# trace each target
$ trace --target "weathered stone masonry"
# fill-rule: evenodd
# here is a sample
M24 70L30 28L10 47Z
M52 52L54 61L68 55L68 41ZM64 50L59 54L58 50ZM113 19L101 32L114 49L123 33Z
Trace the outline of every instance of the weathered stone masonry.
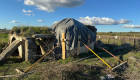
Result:
M35 59L36 55L37 56L36 52L37 54L37 45L36 40L37 40L41 41L38 43L45 42L43 43L47 43L49 44L45 44L46 46L50 46L52 48L55 46L53 45L49 45L50 42L47 41L51 41L48 39L52 39L51 40L54 45L53 40L54 42L54 35L44 34L39 34L33 35L33 36L29 38L25 37L22 37L17 34L14 32L13 32L9 34L9 45L10 45L14 42L12 41L19 40L21 43L18 47L19 56L24 60L26 61L30 60ZM42 55L46 53L46 50L49 50L45 47L44 46L45 45L40 44L39 44L41 51L41 53ZM46 39L45 40L45 41L42 40ZM13 52L12 54L14 54Z

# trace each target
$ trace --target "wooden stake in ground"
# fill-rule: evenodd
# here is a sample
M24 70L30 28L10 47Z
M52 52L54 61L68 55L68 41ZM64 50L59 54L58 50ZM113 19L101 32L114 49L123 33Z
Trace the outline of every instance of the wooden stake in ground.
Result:
M88 42L87 44L90 48L90 34L88 34ZM89 49L87 49L87 54L89 51Z
M81 35L79 35L78 38L78 42L77 51L77 55L79 55L80 51L80 47Z
M65 52L65 39L66 41L65 37L65 33L62 33L62 58L64 61L66 57Z

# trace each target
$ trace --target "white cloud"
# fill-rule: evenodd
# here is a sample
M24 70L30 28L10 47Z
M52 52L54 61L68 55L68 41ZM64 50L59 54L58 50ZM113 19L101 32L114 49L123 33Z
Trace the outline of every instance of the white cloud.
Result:
M37 20L37 22L44 22L44 20Z
M85 0L24 0L24 4L27 5L35 6L38 8L36 9L43 10L49 12L54 12L52 11L56 10L56 8L61 7L68 7L69 8L79 6L83 4Z
M130 28L140 28L140 25L124 25L121 27Z
M14 20L9 23L18 23L20 22Z
M25 13L32 13L34 11L28 10L26 11L25 9L21 10Z
M25 14L23 15L30 16L34 16L33 11L29 10L22 9L24 10L21 11Z
M130 22L132 21L124 19L120 19L118 22L121 24L131 23Z
M33 14L24 14L27 16L36 16Z
M113 18L103 17L92 17L86 16L88 17L80 17L79 21L85 24L90 25L113 25L124 24L132 22L131 21L123 19L117 20L111 19Z

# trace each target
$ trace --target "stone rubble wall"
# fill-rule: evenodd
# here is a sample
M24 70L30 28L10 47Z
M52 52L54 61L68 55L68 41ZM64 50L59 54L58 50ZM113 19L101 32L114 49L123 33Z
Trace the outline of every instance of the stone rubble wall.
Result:
M25 61L31 60L35 58L34 54L35 55L36 55L37 49L37 44L36 44L34 39L30 38L26 38L25 43Z

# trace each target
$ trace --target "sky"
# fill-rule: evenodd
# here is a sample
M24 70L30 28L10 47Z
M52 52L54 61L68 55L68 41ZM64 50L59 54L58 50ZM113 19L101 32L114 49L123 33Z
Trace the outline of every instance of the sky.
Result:
M15 26L24 26L22 25L31 26L46 26L50 27L55 23L60 21L66 18L73 18L84 24L96 26L98 32L140 32L140 0L0 0L0 29L5 29L3 28L11 29Z

